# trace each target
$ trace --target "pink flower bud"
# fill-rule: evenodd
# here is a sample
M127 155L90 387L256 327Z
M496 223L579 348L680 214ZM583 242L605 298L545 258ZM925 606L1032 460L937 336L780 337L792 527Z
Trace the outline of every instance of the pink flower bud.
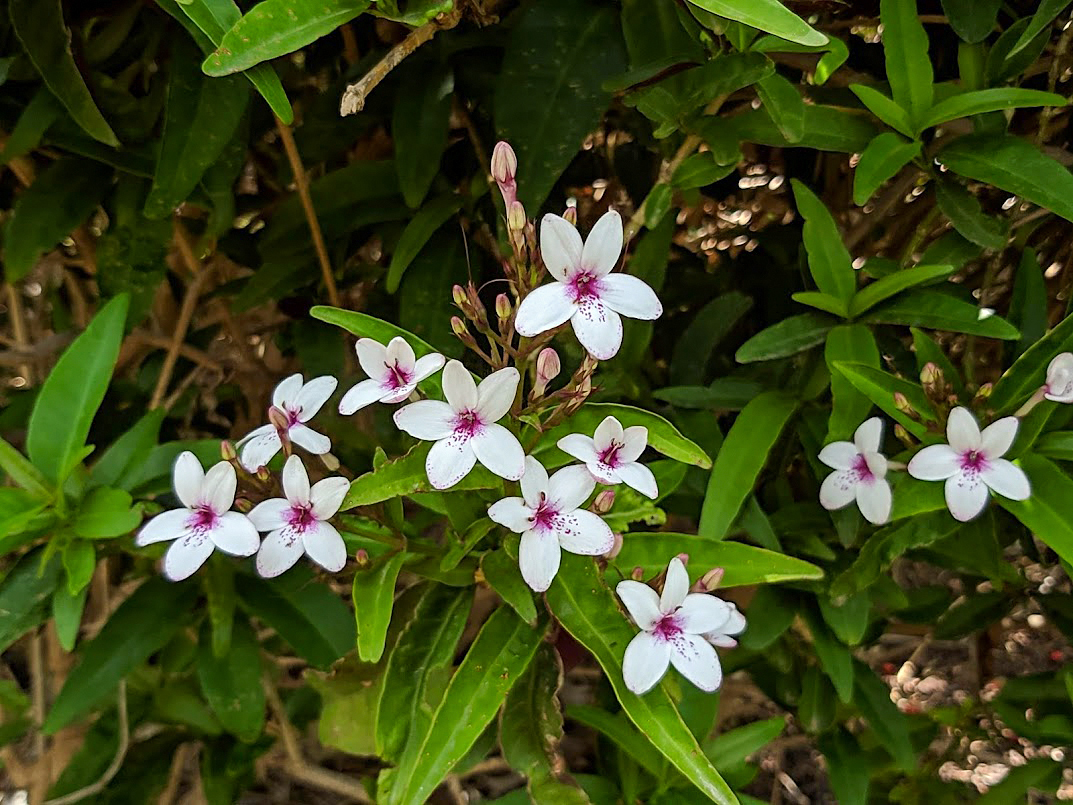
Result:
M221 456L224 461L231 462L235 461L237 459L238 455L236 450L232 443L228 440L221 440Z
M517 157L510 144L504 141L499 141L494 148L491 160L491 172L497 183L502 184L514 181L517 170Z
M359 568L367 568L370 564L370 560L368 552L364 549L359 549L354 556Z
M633 580L640 581L644 578L644 573L643 568L639 566L635 566L632 571L630 576Z
M684 564L682 565L687 565L689 560L689 554L685 553L680 553L675 556Z
M467 295L465 290L461 285L455 284L452 290L452 298L455 305L464 310L467 303Z
M268 418L270 423L278 430L285 432L288 430L290 424L286 413L275 406L271 406L268 410Z
M256 474L256 478L263 483L268 483L271 479L271 474L266 466L262 465L257 469Z
M614 559L620 553L623 543L623 538L622 534L618 532L613 532L613 545L606 555L609 560Z
M239 497L235 499L234 506L240 513L247 513L252 510L253 504L251 501L243 497Z
M507 218L508 228L514 232L521 232L525 228L527 221L526 213L524 207L520 202L515 200L508 205L507 210Z
M614 490L609 488L601 491L595 498L593 502L593 510L598 514L604 514L611 510L615 499L615 494Z
M710 592L718 588L723 578L725 572L723 567L718 567L712 569L705 573L699 581L705 591Z
M512 309L510 301L508 297L505 293L501 293L496 297L495 308L498 318L505 321L510 317Z
M457 316L452 316L450 322L453 333L460 338L464 338L469 335L468 330L462 319Z
M561 365L559 357L554 348L546 347L538 355L536 367L538 382L545 386L559 374L561 370Z
M575 226L577 225L578 216L576 204L569 203L564 212L563 217L566 221Z

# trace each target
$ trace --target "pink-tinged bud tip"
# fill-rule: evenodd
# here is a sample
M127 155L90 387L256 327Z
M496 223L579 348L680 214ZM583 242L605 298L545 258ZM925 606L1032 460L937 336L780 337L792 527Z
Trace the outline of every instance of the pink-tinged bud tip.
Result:
M635 566L632 571L630 576L633 580L638 581L642 581L644 576L643 568L639 566Z
M526 212L521 202L515 200L510 203L507 208L507 218L508 228L514 232L521 232L526 227L527 220Z
M232 443L228 440L222 440L220 445L221 449L221 456L224 461L231 462L237 459L238 455L236 450Z
M359 549L355 555L356 562L360 568L368 567L370 563L370 558L368 552L364 549Z
M595 498L593 502L593 510L598 514L604 514L610 511L615 501L615 493L613 489L604 489Z
M461 308L464 308L467 302L467 296L466 292L461 285L455 284L452 290L452 298L455 305Z
M235 509L242 513L249 513L253 507L253 503L249 500L242 497L237 497L234 503Z
M621 551L623 544L623 539L622 534L618 532L613 532L613 545L606 555L609 560L613 560Z
M271 480L271 474L266 466L262 465L257 469L256 474L257 479L263 483L266 483Z
M452 330L455 335L459 337L464 337L468 335L468 330L464 322L458 316L453 316L450 321Z
M510 144L504 141L500 141L495 145L492 155L490 168L493 176L498 184L506 184L514 181L517 171L518 161L515 153Z
M684 564L682 565L687 565L689 560L689 553L680 553L675 556Z
M568 204L562 217L568 222L576 227L578 218L577 208L575 204Z
M942 380L943 376L941 369L933 362L927 362L921 370L920 378L922 385L933 385Z
M505 293L502 293L497 296L495 303L495 308L497 316L500 320L505 320L509 318L511 314L512 308L509 298Z
M725 570L721 566L710 570L701 577L700 582L705 591L709 592L718 588L725 574Z
M276 429L284 432L288 430L290 424L286 413L275 406L271 406L268 410L268 417L269 421Z
M554 348L546 347L538 355L536 367L538 379L545 385L553 379L558 376L561 370L560 358Z

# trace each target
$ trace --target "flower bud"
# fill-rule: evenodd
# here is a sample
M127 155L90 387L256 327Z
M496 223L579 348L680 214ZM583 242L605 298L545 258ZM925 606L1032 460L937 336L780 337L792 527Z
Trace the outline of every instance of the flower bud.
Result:
M684 565L688 565L689 558L689 554L684 552L676 554L676 556Z
M527 221L526 213L523 205L518 201L514 201L507 207L507 218L508 228L513 232L520 232L525 229Z
M230 463L235 461L238 457L237 451L233 445L229 440L222 440L220 445L221 449L221 454L222 460Z
M993 388L993 384L989 382L980 386L974 397L974 403L981 403L987 400L991 395Z
M605 514L610 511L614 503L615 497L615 491L609 488L601 491L595 498L593 502L593 511L598 514Z
M266 466L262 465L257 470L255 474L259 482L266 483L271 480L271 474Z
M639 566L635 566L632 571L630 575L631 578L636 581L642 581L644 576L643 568Z
M1073 402L1073 353L1063 352L1054 357L1048 366L1045 384L1043 388L1045 398L1054 402L1065 403Z
M340 463L337 457L330 452L322 454L318 456L325 467L331 472L335 472L340 468Z
M623 543L623 538L622 534L618 532L613 532L613 544L611 548L605 556L610 560L615 558L620 553Z
M360 568L367 568L370 564L370 558L366 549L359 549L355 554L355 560L359 567Z
M914 419L918 419L920 417L912 407L907 397L902 392L895 392L893 396L895 407L904 414Z
M491 160L491 173L498 184L514 182L517 170L517 157L510 144L504 141L499 141L494 148Z
M234 508L240 512L245 514L251 511L253 507L253 503L245 497L237 497L234 502Z
M286 413L275 406L270 406L268 410L268 418L270 423L278 430L284 432L288 430L290 424Z
M907 447L912 448L915 446L915 442L913 438L901 424L895 424L894 431L895 436L901 443Z
M554 348L546 347L539 354L537 360L536 367L538 382L545 386L552 380L557 377L561 370L561 365L559 357Z
M568 206L566 208L562 217L568 222L576 227L578 218L576 203L568 202Z
M466 338L469 334L466 326L462 319L457 316L452 316L450 322L453 333L460 338Z
M711 592L718 588L723 578L725 572L723 567L718 567L710 570L702 576L698 583L704 592Z
M942 383L944 378L942 371L936 363L928 361L923 367L920 374L920 380L923 386L934 386Z
M455 284L452 290L452 298L455 305L464 311L467 304L467 295L465 290L461 285Z
M495 305L496 315L500 320L505 321L510 318L512 310L511 304L508 296L504 293L500 293L496 298Z

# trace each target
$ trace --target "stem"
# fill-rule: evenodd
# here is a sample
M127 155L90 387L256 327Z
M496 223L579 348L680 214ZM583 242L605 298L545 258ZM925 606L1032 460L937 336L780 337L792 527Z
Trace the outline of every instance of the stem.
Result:
M1037 405L1045 399L1046 386L1042 386L1015 412L1014 416L1018 418L1023 418Z

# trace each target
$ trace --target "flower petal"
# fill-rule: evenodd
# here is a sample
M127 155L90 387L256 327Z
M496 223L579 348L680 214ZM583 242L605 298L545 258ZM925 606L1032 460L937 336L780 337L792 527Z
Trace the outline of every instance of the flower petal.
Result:
M333 517L338 511L350 487L350 482L345 478L336 476L323 479L312 486L309 497L312 505L312 513L316 519L323 521Z
M1010 449L1018 432L1019 420L1013 416L1008 416L994 422L983 430L981 436L981 449L987 459L993 459L1000 458Z
M960 456L950 445L932 445L922 449L910 460L907 469L911 476L921 480L934 481L947 479L960 471Z
M549 502L561 512L570 512L579 508L594 490L595 486L595 479L584 465L570 465L559 470L550 478L547 489Z
M602 453L611 447L613 443L624 444L625 441L623 429L621 424L614 416L607 416L597 427L593 436L593 442L597 453Z
M664 676L670 663L671 649L669 642L658 638L650 632L642 631L633 638L627 647L623 659L622 668L623 676L627 689L638 695L644 694L653 688Z
M308 422L321 408L334 392L338 384L338 380L334 376L326 375L312 379L303 386L292 404L299 409L298 417L300 422Z
M867 452L862 455L869 472L876 478L882 479L886 476L888 469L888 462L885 456L879 453L873 452Z
M281 528L287 523L286 517L292 507L290 502L284 498L272 498L260 502L249 512L248 517L258 531L266 532Z
M959 452L964 452L981 449L981 434L976 419L969 410L963 407L957 407L951 411L947 425L947 434L949 445Z
M958 520L964 522L972 519L982 512L987 502L989 495L988 488L978 472L967 473L959 472L946 480L945 487L945 498L951 514Z
M746 620L744 616L733 602L728 602L731 607L731 613L726 624L723 625L719 630L722 634L729 635L737 635L744 631L746 627Z
M285 496L293 504L304 506L308 505L310 501L310 486L308 474L300 457L292 454L287 460L282 471L282 485Z
M409 398L416 388L416 381L410 383L401 385L393 389L386 391L385 395L379 401L386 404L394 404L402 402Z
M331 449L331 442L329 438L315 431L303 424L296 424L289 429L288 434L291 441L314 455L322 455L328 453Z
M247 516L238 512L225 512L218 519L214 527L208 531L209 537L222 552L237 556L250 556L256 552L260 544L260 539L256 528Z
M270 425L259 428L253 432L243 446L240 460L243 467L250 472L254 472L261 466L266 466L276 454L283 448L275 427Z
M303 376L299 373L290 375L282 381L275 387L272 397L272 405L278 408L283 408L285 404L293 402L302 388L303 384Z
M345 542L336 528L327 522L317 522L305 531L303 535L304 550L311 560L330 572L339 572L345 566L347 559L347 552Z
M500 500L490 506L487 513L492 521L503 526L516 533L521 533L532 527L533 510L527 506L521 497L508 497Z
M647 283L634 276L617 272L608 275L601 280L599 288L599 298L603 304L622 315L630 318L642 320L655 320L663 314L663 307L655 292Z
M630 462L616 467L616 472L623 483L651 499L655 500L658 496L658 486L654 475L648 467L637 462Z
M208 470L202 483L202 489L200 497L200 503L208 505L214 513L219 514L228 510L233 506L235 498L237 485L237 476L234 467L228 462L220 461Z
M390 340L387 346L386 353L386 361L389 365L398 367L398 368L407 372L411 372L415 369L416 359L414 351L405 339L400 336L396 336Z
M193 508L200 504L200 496L205 473L201 463L191 451L183 451L176 460L173 469L173 486L177 496L184 506L188 508Z
M561 513L554 519L554 530L561 548L575 554L593 556L603 555L609 552L614 544L614 535L610 527L595 513L585 510L577 510L570 513Z
M642 454L647 446L648 440L648 429L644 426L631 426L625 428L623 432L624 447L618 453L619 460L623 462L635 462Z
M172 543L164 557L163 571L166 578L175 582L184 580L196 572L213 552L215 545L203 532L188 534Z
M583 249L582 239L575 226L558 215L546 214L542 220L540 230L540 248L542 260L553 277L560 281L565 281L581 264Z
M1022 469L1008 460L1000 458L990 460L987 465L981 472L981 478L988 487L995 492L1007 498L1018 501L1027 500L1031 495L1031 488L1028 478Z
M514 401L520 378L518 370L512 367L507 367L494 372L482 380L477 389L477 398L476 410L482 422L487 423L497 422L506 415Z
M618 314L590 297L581 304L570 318L575 334L582 346L597 360L608 360L616 355L621 345L623 331L621 319Z
M468 411L476 408L478 398L476 385L469 371L458 360L450 360L446 364L441 377L444 395L449 406L456 412Z
M840 441L831 443L823 447L818 455L818 459L827 466L837 470L849 470L854 467L859 451L853 443L846 441Z
M388 372L387 350L384 345L371 338L360 338L355 345L355 349L360 366L369 378L376 380L380 380L387 376Z
M854 444L859 453L874 453L879 452L883 435L883 420L879 417L871 417L861 424L854 433Z
M819 499L822 506L829 511L843 508L855 499L855 489L858 479L858 474L851 470L842 470L830 473L821 484Z
M677 557L673 557L668 565L665 584L661 596L661 612L666 613L671 613L684 602L687 595L690 582L684 563Z
M486 425L469 440L472 452L481 463L489 470L500 477L514 481L521 479L525 471L525 453L516 436L503 426L494 423Z
M366 379L351 387L344 395L340 401L338 410L341 415L348 416L363 408L387 396L392 393L382 385L379 379Z
M530 508L535 509L541 504L541 494L547 495L549 484L548 473L541 463L534 456L526 456L524 463L524 473L521 479L520 484L523 499Z
M177 539L188 533L187 522L192 513L189 509L175 509L158 514L147 522L138 533L135 539L135 544L141 547L158 542Z
M468 440L453 437L436 441L427 455L425 464L427 477L434 488L442 490L450 487L462 480L472 469L476 461L476 456Z
M427 440L437 440L446 438L452 434L454 428L455 412L447 403L436 400L422 400L407 405L394 412L393 419L399 429L418 439Z
M565 436L558 440L557 447L572 457L584 462L596 462L598 457L593 438L576 433Z
M272 578L280 575L295 564L304 551L304 542L293 527L288 526L272 532L266 536L258 552L255 563L258 574L265 578Z
M680 629L689 634L702 634L713 631L718 631L729 619L731 615L731 604L713 595L702 593L691 593L686 596L685 600L674 616Z
M857 484L855 490L857 504L864 518L874 525L882 525L889 521L892 504L892 496L889 483L883 478L874 478L869 481L863 481Z
M544 592L549 588L560 566L561 554L559 542L553 535L529 530L522 534L519 549L519 567L524 580L530 588L537 592Z
M521 336L532 337L553 329L568 321L576 310L577 306L565 285L557 281L539 287L529 292L519 305L515 316L515 328Z
M602 277L610 272L617 264L621 255L623 246L623 225L619 213L613 209L603 214L590 231L583 247L580 264L583 269Z
M624 605L635 624L644 631L650 631L662 617L662 613L659 607L659 596L651 587L636 580L629 579L619 582L616 588L616 593Z
M413 382L417 383L429 377L433 374L441 369L445 364L445 358L442 354L436 353L432 353L421 357L416 360L413 371L414 373Z
M687 679L703 691L713 692L720 687L722 680L722 671L719 659L714 647L699 635L681 634L671 642L670 663Z

